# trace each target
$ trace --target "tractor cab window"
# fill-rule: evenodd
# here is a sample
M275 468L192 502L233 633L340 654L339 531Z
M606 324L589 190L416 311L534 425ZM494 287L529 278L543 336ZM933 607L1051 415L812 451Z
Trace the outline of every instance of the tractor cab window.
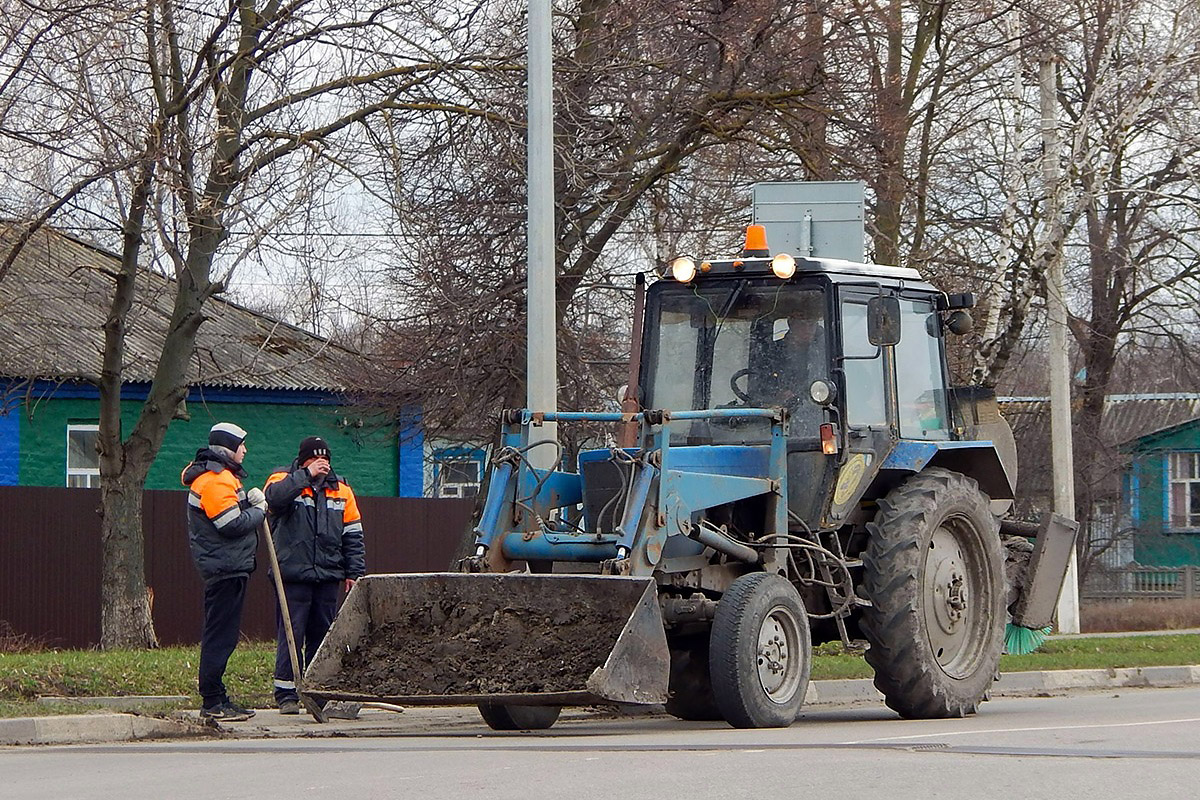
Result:
M882 427L887 425L886 398L884 384L884 360L881 348L871 343L868 338L868 296L852 295L844 300L841 307L841 329L843 348L843 368L845 383L845 406L848 425L860 427Z
M793 437L811 437L823 420L822 409L811 400L808 389L813 380L829 378L824 292L776 281L756 282L749 279L733 284L729 282L662 292L651 305L646 407L680 410L787 407L791 412ZM696 423L686 435L687 439L720 442L760 442L769 438L770 424L764 419Z
M940 337L940 320L930 300L901 298L901 337L895 348L897 398L899 417L900 437L908 439L944 440L949 438L946 383Z

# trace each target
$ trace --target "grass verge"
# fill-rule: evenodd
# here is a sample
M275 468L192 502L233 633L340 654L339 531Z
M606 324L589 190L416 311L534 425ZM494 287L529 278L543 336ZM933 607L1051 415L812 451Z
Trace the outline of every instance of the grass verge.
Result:
M1050 639L1036 652L1024 656L1002 655L1000 667L1002 672L1188 665L1200 664L1200 635L1164 635L1106 638ZM832 643L818 647L811 674L814 680L829 679L870 678L873 672L860 655L840 654L840 644Z
M188 707L199 707L195 684L198 647L172 647L149 651L56 651L0 654L0 717L36 716L85 712L90 709L74 705L47 705L35 703L38 696L55 695L75 697L137 695L189 695ZM1002 656L1001 668L1003 672L1200 664L1200 635L1166 635L1108 638L1050 639L1038 652L1023 656ZM233 655L224 678L233 699L253 707L271 706L271 676L274 659L274 643L241 643ZM831 643L817 647L812 668L813 680L867 678L873 674L860 654L843 654L839 644ZM175 706L163 706L159 711L175 710Z
M89 697L93 696L182 695L190 697L188 706L197 708L200 703L196 685L199 647L168 647L145 651L50 651L0 654L0 717L87 712L79 706L46 706L35 702L38 696ZM251 643L241 642L230 659L224 680L231 697L241 704L263 708L272 704L271 686L275 652L274 643Z

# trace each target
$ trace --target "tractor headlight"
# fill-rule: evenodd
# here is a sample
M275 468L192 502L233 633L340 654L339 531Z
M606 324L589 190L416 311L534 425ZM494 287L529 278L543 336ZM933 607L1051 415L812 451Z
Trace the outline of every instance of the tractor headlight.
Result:
M771 261L771 268L774 274L781 279L789 279L794 275L796 268L795 259L789 254L785 253L781 253L774 256Z
M834 385L823 380L818 379L813 382L810 387L810 397L817 405L826 405L830 403L835 399L836 391Z
M680 257L671 262L671 271L674 278L681 283L688 283L696 276L696 263L692 259L685 257Z

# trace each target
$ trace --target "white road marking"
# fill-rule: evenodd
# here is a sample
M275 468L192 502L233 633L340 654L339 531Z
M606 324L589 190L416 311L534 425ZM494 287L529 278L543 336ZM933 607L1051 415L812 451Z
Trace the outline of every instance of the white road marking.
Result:
M967 735L1068 730L1135 727L1191 723L1200 722L1200 717L1195 718L1187 718L1126 723L1108 723L1060 726L1048 726L957 731L920 734L842 742L846 745L854 745L893 741L927 739L938 737L963 736Z

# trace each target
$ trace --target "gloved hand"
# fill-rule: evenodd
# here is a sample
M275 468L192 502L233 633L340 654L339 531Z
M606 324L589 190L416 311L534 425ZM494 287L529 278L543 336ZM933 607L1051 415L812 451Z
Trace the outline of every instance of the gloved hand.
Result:
M246 498L251 504L264 512L267 512L268 506L265 496L261 489L254 487L246 491Z

